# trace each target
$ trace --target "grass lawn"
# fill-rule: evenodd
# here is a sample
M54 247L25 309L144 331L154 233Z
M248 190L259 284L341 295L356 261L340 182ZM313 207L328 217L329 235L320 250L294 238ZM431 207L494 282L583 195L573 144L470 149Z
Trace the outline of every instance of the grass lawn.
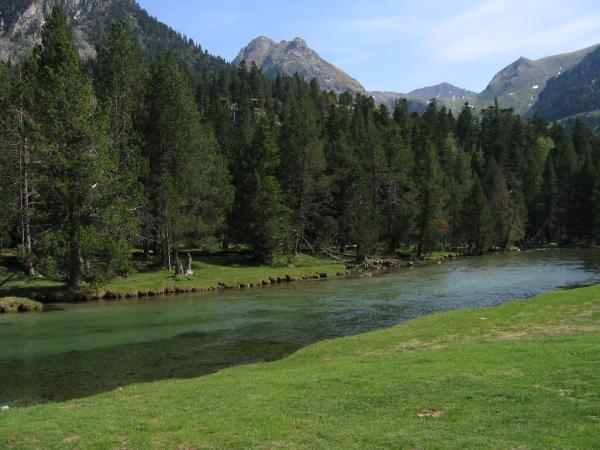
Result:
M600 285L581 289L544 294L529 301L520 301L493 308L456 311L422 318L385 330L318 343L278 362L240 366L198 379L166 381L128 386L113 392L65 403L16 408L0 414L0 448L12 449L29 448L59 449L68 448L196 449L205 448L329 448L352 449L381 448L512 448L535 449L562 448L597 448L600 444Z
M345 273L345 265L332 260L304 255L298 255L292 265L278 264L273 266L249 264L236 261L223 261L207 258L204 262L194 261L195 276L183 276L175 277L172 271L147 269L138 264L139 270L127 277L116 278L107 284L96 287L87 287L93 292L121 297L153 294L158 295L175 292L177 290L206 290L224 287L234 288L239 287L249 287L278 278L287 278L293 280L312 277L330 277ZM30 279L20 275L0 289L0 297L14 295L39 298L40 295L60 299L65 286L61 281L47 279ZM0 280L9 276L0 273Z

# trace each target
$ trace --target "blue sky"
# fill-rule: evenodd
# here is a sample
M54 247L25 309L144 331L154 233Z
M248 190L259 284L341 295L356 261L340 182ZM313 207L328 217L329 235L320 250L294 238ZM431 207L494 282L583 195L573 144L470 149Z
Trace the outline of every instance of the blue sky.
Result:
M343 69L359 81L369 90L387 90L403 92L445 81L479 92L484 89L495 73L522 55L533 59L583 48L600 42L600 0L395 0L319 0L305 0L289 2L282 0L168 0L138 0L147 11L199 43L206 49L229 60L234 59L240 49L257 36L266 35L277 41L301 37L324 58Z

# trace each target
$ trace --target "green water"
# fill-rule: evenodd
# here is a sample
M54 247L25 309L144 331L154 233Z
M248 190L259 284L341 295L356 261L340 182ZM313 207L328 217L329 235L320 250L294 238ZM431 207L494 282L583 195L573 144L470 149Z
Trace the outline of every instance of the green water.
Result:
M277 359L318 340L363 332L392 325L419 316L452 309L495 305L511 299L529 297L545 291L600 281L600 250L549 250L457 260L438 265L403 270L377 277L306 282L252 290L140 300L69 305L59 305L51 313L0 317L0 404L21 405L83 397L138 382L199 376L236 364Z

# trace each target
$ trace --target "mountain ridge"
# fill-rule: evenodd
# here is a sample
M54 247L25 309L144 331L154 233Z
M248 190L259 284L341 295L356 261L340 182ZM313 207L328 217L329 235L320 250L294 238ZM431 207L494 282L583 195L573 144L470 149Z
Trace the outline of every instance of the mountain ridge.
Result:
M390 91L370 91L369 93L374 99L378 103L386 105L392 109L397 101L403 98L409 100L409 109L414 112L423 112L431 100L436 100L440 107L445 107L455 112L460 111L465 103L469 103L478 95L475 92L461 88L447 82L443 82L439 84L416 89L408 93L401 93Z
M549 80L558 76L579 64L588 54L600 46L594 45L577 51L548 56L535 60L522 56L498 72L492 79L484 91L478 95L475 106L481 109L492 104L497 98L502 107L513 108L518 114L525 114L530 108L534 106Z
M317 52L310 48L304 40L298 37L289 42L285 40L277 42L265 36L259 36L251 41L248 45L242 48L233 62L237 66L244 61L248 64L254 62L269 78L274 79L280 72L289 75L297 74L307 81L316 78L323 90L332 90L337 93L348 91L355 93L366 93L365 89L360 83L345 72L322 58Z
M40 40L40 34L45 18L56 4L65 9L71 25L74 39L82 58L87 59L95 55L95 47L115 21L124 20L128 22L133 36L142 49L144 59L151 61L168 50L173 50L188 64L195 67L224 67L230 65L222 58L211 55L194 42L152 16L134 0L3 0L7 3L0 8L0 59L13 61L23 58Z
M526 115L531 116L537 113L547 120L561 120L582 115L582 119L592 119L589 114L600 111L600 46L585 56L578 65L556 77L550 80L540 96L538 101ZM594 122L594 128L598 127L598 117L595 113Z
M502 108L511 108L521 115L528 116L543 109L545 117L554 118L548 98L552 95L554 108L561 109L554 79L565 80L564 75L579 66L586 57L599 48L600 43L578 50L537 59L530 59L522 56L496 73L483 91L479 94L445 82L404 93L389 91L367 91L361 83L339 68L324 59L301 38L277 42L261 34L242 49L232 63L253 62L272 80L281 72L290 75L297 73L307 81L316 78L322 88L339 93L347 91L352 93L372 96L376 102L393 107L400 98L407 98L412 111L422 112L433 98L441 105L457 113L467 102L479 110L491 106L497 98ZM44 18L55 4L65 8L73 29L73 34L81 56L85 59L94 57L96 45L106 33L111 23L120 20L128 20L134 38L142 48L145 59L150 62L168 50L173 50L187 63L196 69L230 67L230 63L219 57L211 55L185 36L150 15L134 0L4 0L0 10L0 59L16 61L26 55L39 41ZM574 111L578 114L585 114L599 110L595 103L584 106L583 97ZM543 96L548 85L553 86L554 94ZM580 90L571 90L573 95L587 95ZM537 107L539 98L546 98L544 105ZM568 89L563 81L562 89ZM578 100L568 99L574 104Z

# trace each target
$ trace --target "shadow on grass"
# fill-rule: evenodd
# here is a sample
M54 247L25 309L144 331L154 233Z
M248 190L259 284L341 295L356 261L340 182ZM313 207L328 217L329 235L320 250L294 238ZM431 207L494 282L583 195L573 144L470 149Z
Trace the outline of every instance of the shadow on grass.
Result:
M297 350L302 345L268 340L248 340L241 337L226 336L226 331L214 333L188 332L171 339L83 351L77 351L22 360L0 360L0 403L15 406L24 406L48 402L64 401L93 395L136 383L178 378L182 379L196 377L216 372L224 368L245 363L276 360Z
M34 297L39 301L54 300L66 291L66 285L46 286L9 286L0 289L0 297L21 297L30 298Z

